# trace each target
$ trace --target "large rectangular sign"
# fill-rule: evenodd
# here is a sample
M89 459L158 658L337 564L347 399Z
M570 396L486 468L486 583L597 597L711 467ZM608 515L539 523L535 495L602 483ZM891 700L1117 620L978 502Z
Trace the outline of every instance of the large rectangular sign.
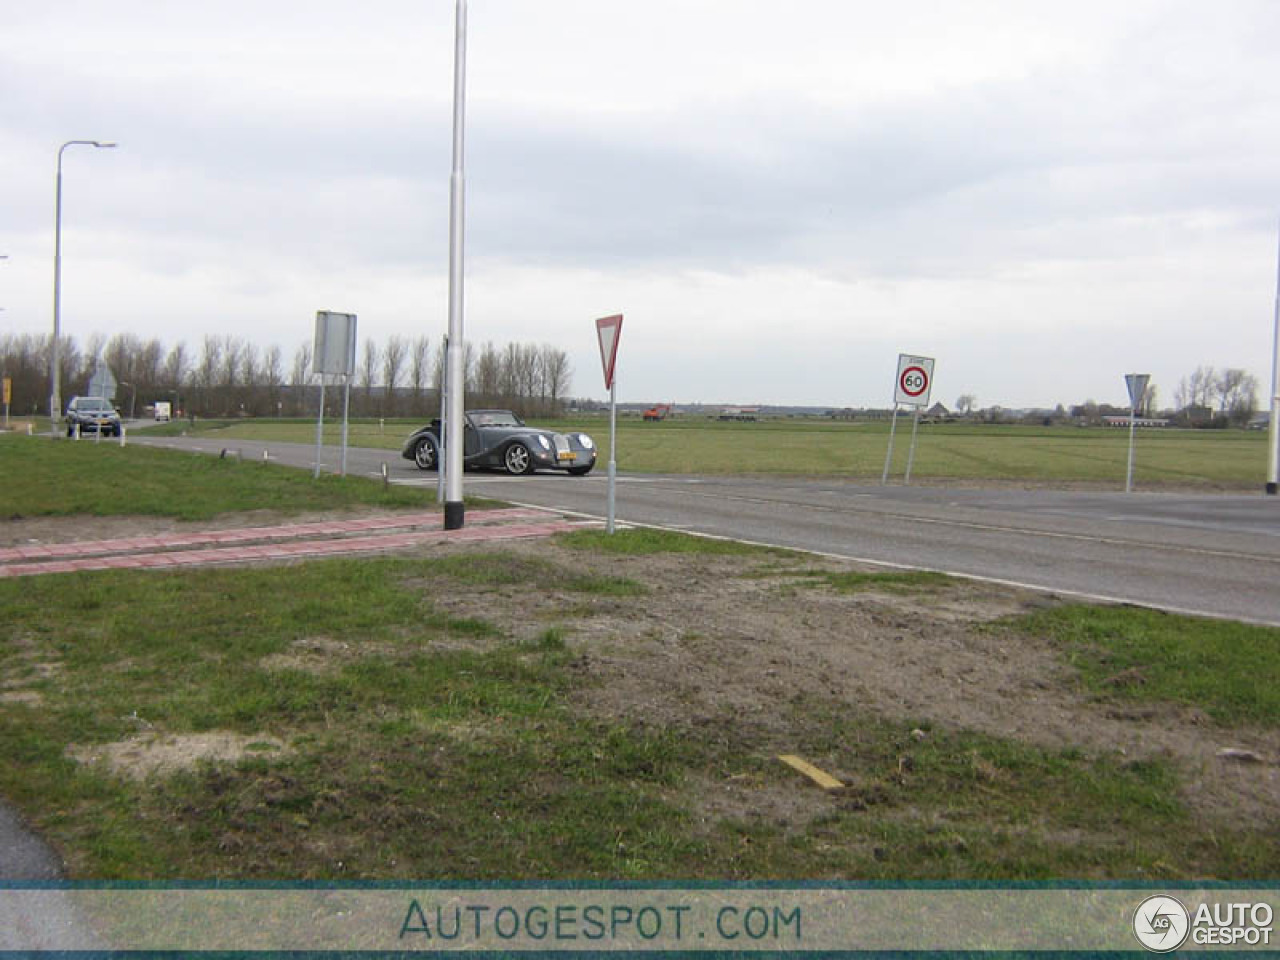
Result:
M934 359L903 354L899 354L897 372L895 380L895 404L920 407L928 405L933 379Z
M357 320L356 315L329 311L317 311L316 318L313 364L313 372L321 375L354 376L356 364L356 334Z

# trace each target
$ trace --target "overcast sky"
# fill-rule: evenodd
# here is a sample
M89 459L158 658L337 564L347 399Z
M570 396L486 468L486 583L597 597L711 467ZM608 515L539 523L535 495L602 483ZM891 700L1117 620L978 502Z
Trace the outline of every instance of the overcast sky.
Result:
M1125 399L1124 373L1149 372L1169 403L1179 380L1199 365L1247 368L1269 392L1280 207L1280 4L1269 0L865 2L858 0L470 0L468 60L466 337L473 342L544 341L570 352L576 395L604 397L593 318L623 312L618 368L620 400L888 406L898 352L936 357L934 398L950 405L964 392L1009 408ZM206 334L233 334L292 353L311 337L317 308L358 313L361 339L446 332L454 0L0 1L0 256L0 330L41 333L51 330L55 174L58 145L70 139L118 140L118 150L69 147L64 156L62 331L80 340L126 331L196 348Z

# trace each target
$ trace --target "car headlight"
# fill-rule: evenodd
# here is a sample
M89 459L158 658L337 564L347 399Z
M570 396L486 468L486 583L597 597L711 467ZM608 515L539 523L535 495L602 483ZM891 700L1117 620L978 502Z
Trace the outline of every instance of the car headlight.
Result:
M539 443L544 449L549 451L551 448L551 444L546 435L538 434L536 438Z
M590 450L594 449L594 443L591 437L585 434L578 434L578 441L584 449Z

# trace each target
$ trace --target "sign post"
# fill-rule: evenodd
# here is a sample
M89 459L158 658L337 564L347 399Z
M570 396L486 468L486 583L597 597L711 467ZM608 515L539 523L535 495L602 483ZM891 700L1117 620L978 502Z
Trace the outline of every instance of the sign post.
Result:
M313 355L313 373L320 376L320 404L317 425L316 456L313 477L319 478L323 445L323 426L325 391L328 376L341 376L345 384L348 404L351 378L355 371L356 353L356 315L329 311L317 311ZM342 456L342 471L345 475L348 407L344 402Z
M895 383L894 406L889 442L881 484L887 484L891 465L897 415L900 406L914 407L912 436L904 480L909 484L916 446L920 409L928 405L933 378L934 358L899 354Z
M1280 266L1278 266L1277 279L1277 287L1274 316L1273 362L1268 442L1268 464L1265 491L1267 495L1275 496L1280 488L1280 419Z
M1132 487L1134 464L1135 428L1136 411L1143 403L1150 378L1149 374L1126 374L1125 379L1130 399L1129 440L1126 482L1126 493L1132 492Z
M610 535L615 531L616 477L616 380L615 373L618 345L623 316L619 314L595 320L603 368L605 385L610 391L610 448L608 466L607 520L606 529Z
M2 382L3 392L3 401L5 409L5 428L8 429L10 422L10 408L12 388L12 381L10 377L4 377Z

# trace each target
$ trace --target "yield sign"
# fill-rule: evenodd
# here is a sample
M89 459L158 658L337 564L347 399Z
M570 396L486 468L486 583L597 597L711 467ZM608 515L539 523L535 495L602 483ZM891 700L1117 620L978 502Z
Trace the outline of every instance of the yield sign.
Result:
M1147 390L1150 378L1150 374L1126 374L1125 378L1130 400L1131 410L1135 410L1142 406Z
M618 345L623 316L620 314L596 320L596 324L605 382L605 387L610 390L613 385Z

